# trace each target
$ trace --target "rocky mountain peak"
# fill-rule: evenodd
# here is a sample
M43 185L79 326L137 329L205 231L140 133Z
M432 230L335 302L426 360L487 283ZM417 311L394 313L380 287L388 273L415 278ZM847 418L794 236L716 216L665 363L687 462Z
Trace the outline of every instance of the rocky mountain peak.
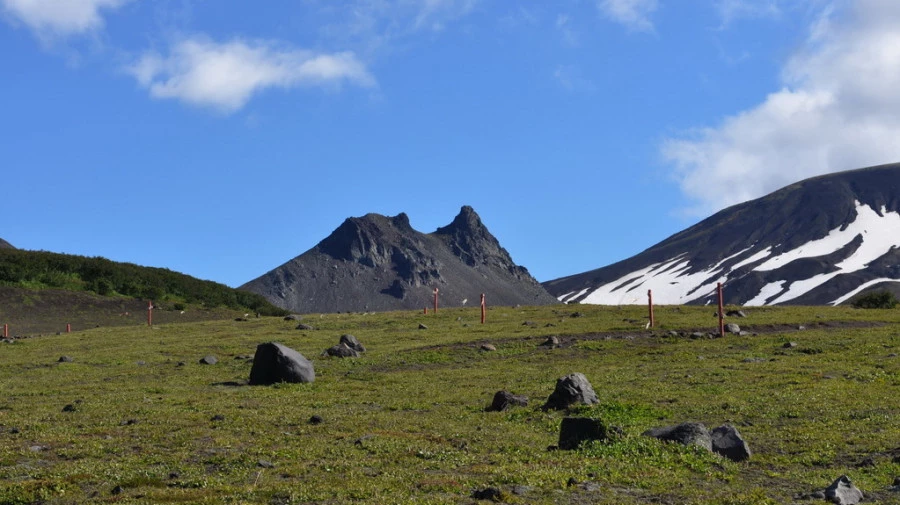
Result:
M9 243L2 239L0 239L0 249L17 249Z
M487 229L483 224L480 218L471 206L463 206L459 213L449 225L437 229L434 235L442 237L447 241L453 252L469 266L486 263L489 257L498 257L505 262L512 263L511 259L508 254L500 245L498 241Z
M508 253L488 230L472 207L464 206L450 224L427 235L413 229L405 212L392 217L374 214L346 219L334 232L309 251L243 286L247 290L261 294L278 305L298 312L319 311L420 309L431 302L434 288L439 288L443 302L461 307L485 293L492 304L547 304L556 302L524 268L515 264Z

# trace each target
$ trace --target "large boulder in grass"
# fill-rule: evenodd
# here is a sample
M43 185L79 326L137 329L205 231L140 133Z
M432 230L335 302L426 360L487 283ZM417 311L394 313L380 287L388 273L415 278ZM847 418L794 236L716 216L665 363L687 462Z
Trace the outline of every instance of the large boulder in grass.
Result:
M280 382L299 383L309 383L314 381L315 375L313 364L298 352L282 344L274 342L258 344L253 360L249 381L249 385L268 385Z
M542 408L544 410L560 410L565 409L575 404L597 404L599 401L590 383L584 374L576 372L558 379L554 390Z
M713 451L711 434L704 424L696 422L687 422L678 425L651 429L644 432L643 435L653 437L661 440L679 443L683 445L695 445L703 448L711 452Z

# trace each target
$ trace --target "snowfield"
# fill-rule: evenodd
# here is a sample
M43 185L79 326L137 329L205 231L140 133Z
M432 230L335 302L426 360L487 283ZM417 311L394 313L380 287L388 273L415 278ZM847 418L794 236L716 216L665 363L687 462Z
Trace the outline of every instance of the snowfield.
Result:
M836 264L835 271L797 280L775 280L762 287L759 292L743 305L770 305L788 302L814 290L837 276L863 270L871 263L900 246L900 213L887 211L883 206L879 213L869 206L856 201L855 205L856 217L850 224L833 229L824 237L806 243L794 249L772 256L772 246L747 255L754 249L752 245L732 254L714 265L698 268L686 259L687 253L682 253L670 259L630 273L596 288L588 288L559 296L560 301L570 301L587 294L580 303L606 305L647 304L647 291L652 290L654 302L660 304L683 304L713 295L718 282L724 283L748 272L772 272L800 259L823 257L849 247L859 235L863 241L846 259ZM844 302L869 286L888 281L900 282L900 279L882 278L863 283L829 303L835 305ZM749 256L727 267L724 265L745 255ZM749 271L741 269L752 266Z

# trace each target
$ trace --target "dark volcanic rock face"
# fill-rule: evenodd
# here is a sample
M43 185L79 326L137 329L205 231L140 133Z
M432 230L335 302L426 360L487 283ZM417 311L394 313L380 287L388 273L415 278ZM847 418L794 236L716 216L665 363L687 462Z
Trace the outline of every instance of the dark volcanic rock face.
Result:
M14 249L16 248L9 243L2 239L0 239L0 249Z
M607 267L543 283L547 290L562 301L613 305L647 303L647 291L652 289L654 302L659 304L714 303L716 283L724 283L726 303L744 305L790 304L813 305L845 303L855 295L877 289L888 289L900 294L900 164L892 164L815 177L789 186L764 197L728 208L633 257Z
M311 250L241 287L246 290L261 294L278 306L298 312L374 311L423 308L432 305L434 288L439 288L439 306L477 305L481 293L485 293L488 305L538 305L558 303L525 269L515 264L508 253L490 233L472 208L465 206L451 224L431 234L424 234L413 229L405 213L390 217L374 214L347 219L328 237Z

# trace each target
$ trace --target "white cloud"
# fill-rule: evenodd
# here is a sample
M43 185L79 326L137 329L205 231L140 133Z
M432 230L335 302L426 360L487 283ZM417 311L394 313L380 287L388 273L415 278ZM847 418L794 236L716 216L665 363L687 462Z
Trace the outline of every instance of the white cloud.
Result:
M658 0L599 0L597 4L602 13L610 19L624 25L632 30L639 31L650 32L654 30L654 26L649 16L658 9Z
M272 87L283 88L336 85L347 82L366 87L375 85L375 80L352 52L321 54L310 51L280 47L271 42L235 40L227 43L216 43L200 36L178 42L172 47L169 56L162 56L156 53L146 53L126 70L135 77L141 86L148 88L152 97L177 99L190 104L218 109L224 112L233 112L244 106L253 94Z
M683 193L700 203L694 211L701 214L764 195L783 186L811 176L900 160L900 68L900 3L893 0L857 0L846 11L826 9L825 15L841 14L841 19L820 18L810 27L810 36L804 47L792 58L783 71L783 88L770 94L759 105L725 119L716 127L698 129L685 137L666 139L662 146L662 155L672 164Z
M0 0L0 4L5 12L28 26L42 38L80 34L101 28L104 22L100 11L118 8L130 0Z

